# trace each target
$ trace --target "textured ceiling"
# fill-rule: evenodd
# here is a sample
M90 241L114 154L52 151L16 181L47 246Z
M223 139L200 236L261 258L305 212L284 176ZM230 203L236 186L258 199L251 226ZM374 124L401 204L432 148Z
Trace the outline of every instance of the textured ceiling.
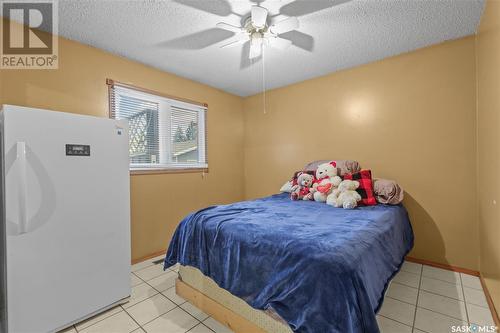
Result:
M139 62L243 96L252 95L263 90L263 62L260 58L252 64L243 55L249 44L229 49L219 49L223 39L231 37L232 33L214 27L218 21L239 25L257 1L243 0L234 1L216 0L138 0L132 1L60 0L59 5L59 33L64 37L97 47ZM271 12L270 23L292 16L299 16L300 28L282 37L293 39L294 45L285 51L265 48L265 75L266 89L276 88L343 69L352 67L448 40L473 34L478 26L483 6L483 0L281 0L259 1Z

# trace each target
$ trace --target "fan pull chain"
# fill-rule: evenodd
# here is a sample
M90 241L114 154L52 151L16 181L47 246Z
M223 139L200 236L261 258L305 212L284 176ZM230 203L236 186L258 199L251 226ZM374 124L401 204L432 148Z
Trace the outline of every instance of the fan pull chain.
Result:
M265 47L266 46L262 45L262 73L263 97L263 113L265 114L267 113L266 106L266 95L265 76Z

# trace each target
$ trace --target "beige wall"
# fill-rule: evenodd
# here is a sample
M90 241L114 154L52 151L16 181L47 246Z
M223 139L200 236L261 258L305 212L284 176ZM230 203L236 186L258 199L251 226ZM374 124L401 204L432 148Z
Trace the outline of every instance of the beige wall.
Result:
M475 111L476 105L474 37L468 37L304 82L267 92L267 114L263 113L262 94L244 99L245 127L245 195L250 198L276 193L280 187L295 170L300 170L306 162L317 159L356 159L365 168L371 168L375 177L396 179L406 190L405 204L409 210L416 237L416 244L411 256L478 270L478 233L476 221L475 176Z
M243 153L241 148L243 144L243 119L241 98L204 85L163 72L87 46L60 38L59 49L60 66L58 70L8 70L0 71L0 104L15 104L97 116L107 117L108 108L106 78L110 78L173 95L208 103L208 146L209 172L203 179L201 174L171 174L131 176L132 247L132 258L138 258L165 249L175 228L183 216L194 210L214 204L234 202L243 199Z
M500 1L488 1L482 18L477 40L477 70L478 104L477 122L478 132L478 205L480 244L480 269L497 309L500 310L500 173L500 40Z
M363 166L372 169L375 176L397 179L406 189L406 204L411 216L416 236L416 244L412 256L473 269L479 269L479 239L476 212L476 78L474 37L468 37L267 92L267 114L262 111L262 95L243 99L204 85L163 72L87 46L60 39L60 69L55 71L0 71L0 103L17 104L106 117L107 111L107 90L105 79L110 78L166 93L209 103L208 121L210 173L203 178L200 174L175 174L132 176L131 185L133 258L138 258L165 248L173 231L182 217L197 208L275 193L292 172L301 168L307 161L330 158L359 160ZM481 242L481 268L494 288L498 269L498 258L489 253L498 250L493 242ZM481 50L481 41L489 38L485 30L480 36L478 44L480 97L488 92L481 85L498 84L491 75L490 67L481 68L482 56L494 66L494 56ZM480 138L480 143L493 140L495 114L479 111L479 128L490 126ZM479 195L480 212L493 222L497 212L483 197L491 198L494 194ZM494 225L483 221L481 229L483 238L493 237ZM486 167L493 169L497 165L481 163L481 150L479 171Z

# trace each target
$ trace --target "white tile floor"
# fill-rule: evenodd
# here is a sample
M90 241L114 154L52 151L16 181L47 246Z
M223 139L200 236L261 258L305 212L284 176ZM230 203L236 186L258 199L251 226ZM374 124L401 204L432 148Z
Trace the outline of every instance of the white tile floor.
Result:
M175 292L175 280L177 276L177 267L164 271L162 264L154 265L155 261L163 259L163 255L132 266L131 282L132 290L131 297L129 302L89 319L62 332L73 333L79 332L86 333L153 333L159 332L164 333L182 333L186 332L195 333L225 333L231 331L180 297Z
M377 320L382 333L444 333L451 332L451 325L494 325L479 279L476 277L409 262L405 262L401 270L392 281L387 291L384 303L377 316ZM133 265L131 277L132 294L129 302L76 325L63 332L102 333L157 333L181 333L185 332L196 333L222 333L233 332L177 295L175 291L176 268L163 272L162 264L154 265L153 262L162 258L158 257Z
M479 278L473 276L409 262L405 262L401 270L393 279L387 291L384 303L377 316L377 320L382 333L420 333L424 332L431 333L449 333L453 325L458 326L466 325L493 326L494 324Z

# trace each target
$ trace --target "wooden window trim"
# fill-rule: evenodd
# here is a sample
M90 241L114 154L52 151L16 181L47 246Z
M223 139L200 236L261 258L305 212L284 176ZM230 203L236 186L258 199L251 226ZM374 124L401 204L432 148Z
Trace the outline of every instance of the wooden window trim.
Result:
M209 173L209 168L177 168L179 169L171 168L159 168L155 169L131 169L130 172L130 176L139 175L162 174L170 174L193 173Z
M159 92L145 88L139 87L134 85L113 80L108 78L105 83L110 87L114 87L113 86L126 88L138 91L145 93L154 95L166 98L196 105L207 108L208 110L208 104L201 102L188 99ZM109 115L111 115L111 104L109 104Z
M205 157L206 163L208 166L208 126L207 128L208 120L208 104L184 98L162 93L149 89L140 87L130 84L121 82L108 78L105 81L108 87L108 117L112 118L111 88L116 87L122 87L170 99L205 107L207 111L204 118L205 126ZM196 173L209 173L209 168L155 168L151 169L130 169L130 175L132 176L136 175L167 174Z

